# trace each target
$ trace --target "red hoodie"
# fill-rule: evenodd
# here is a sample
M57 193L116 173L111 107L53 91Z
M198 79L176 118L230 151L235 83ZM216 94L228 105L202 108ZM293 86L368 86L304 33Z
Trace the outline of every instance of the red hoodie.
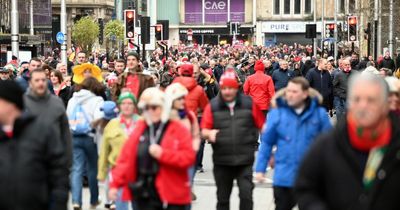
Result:
M159 165L159 170L156 176L155 185L161 200L164 204L185 205L191 203L191 193L189 177L187 172L190 166L194 164L195 160L195 153L192 147L192 139L191 134L188 129L181 124L181 122L172 120L170 121L161 141L161 146L163 150L161 157L158 161ZM140 139L141 136L147 127L147 124L142 120L138 121L134 131L123 147L115 167L112 171L112 180L110 183L110 188L119 188L123 187L123 191L122 200L127 201L132 200L132 196L127 184L136 182L137 176L137 152Z
M269 110L269 105L271 100L275 93L274 84L272 78L264 73L264 71L257 70L253 75L249 76L245 82L243 89L245 94L250 96L253 100L254 103L258 106L260 110Z
M174 79L173 83L179 83L186 87L189 92L187 96L185 98L185 104L188 110L191 111L197 115L199 108L202 112L209 101L205 92L203 88L199 85L197 83L195 79L191 77L178 77Z

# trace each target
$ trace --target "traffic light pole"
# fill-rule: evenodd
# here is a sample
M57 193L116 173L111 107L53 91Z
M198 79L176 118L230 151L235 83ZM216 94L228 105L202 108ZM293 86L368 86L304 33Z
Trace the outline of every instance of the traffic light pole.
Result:
M67 65L67 26L66 22L67 22L66 4L66 0L61 0L61 11L60 15L61 21L60 20L61 24L60 30L62 34L64 34L64 41L61 45L61 63Z
M19 24L18 5L18 1L16 0L12 0L11 9L11 39L12 55L17 56L15 57L19 58Z
M338 3L337 1L339 0L333 0L335 1L334 4L334 12L335 10L334 19L334 25L335 23L334 32L334 57L335 61L337 60L338 56L338 26L337 19L338 7Z

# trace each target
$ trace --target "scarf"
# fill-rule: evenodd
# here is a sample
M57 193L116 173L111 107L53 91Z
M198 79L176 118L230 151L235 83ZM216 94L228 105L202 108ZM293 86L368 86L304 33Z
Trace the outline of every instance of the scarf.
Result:
M364 152L368 152L375 148L379 148L384 147L389 144L391 138L392 132L391 124L389 119L385 119L374 129L368 129L358 126L354 118L350 113L347 116L350 141L351 144L354 148Z

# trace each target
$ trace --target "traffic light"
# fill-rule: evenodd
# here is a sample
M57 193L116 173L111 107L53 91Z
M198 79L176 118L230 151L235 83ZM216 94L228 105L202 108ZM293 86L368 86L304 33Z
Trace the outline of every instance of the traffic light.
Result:
M335 24L333 23L327 23L329 24L325 24L325 37L328 38L334 38L334 36Z
M157 20L157 24L161 24L162 25L162 29L163 37L162 35L163 40L168 40L169 38L169 20Z
M134 39L135 29L135 10L125 10L124 13L125 37L127 39Z
M368 22L367 27L368 28L364 29L364 39L369 40L370 39L371 31L371 23L369 23Z
M99 40L99 44L101 45L103 44L104 36L104 22L102 18L100 18L98 19L99 29L99 34L98 38Z
M348 40L349 42L353 42L358 41L358 21L357 16L349 16L348 19Z
M163 40L163 25L161 24L156 24L155 27L155 36L157 41L159 41Z

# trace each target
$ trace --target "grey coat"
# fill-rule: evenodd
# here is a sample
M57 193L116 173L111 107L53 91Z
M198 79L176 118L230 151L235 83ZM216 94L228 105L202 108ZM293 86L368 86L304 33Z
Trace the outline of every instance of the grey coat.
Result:
M68 164L71 165L72 159L71 132L70 132L68 120L63 102L58 96L52 95L49 91L42 97L35 95L29 88L24 96L24 100L26 111L34 116L41 118L45 122L52 125L56 125L56 132L59 133L61 139L65 147L66 155L68 160Z

